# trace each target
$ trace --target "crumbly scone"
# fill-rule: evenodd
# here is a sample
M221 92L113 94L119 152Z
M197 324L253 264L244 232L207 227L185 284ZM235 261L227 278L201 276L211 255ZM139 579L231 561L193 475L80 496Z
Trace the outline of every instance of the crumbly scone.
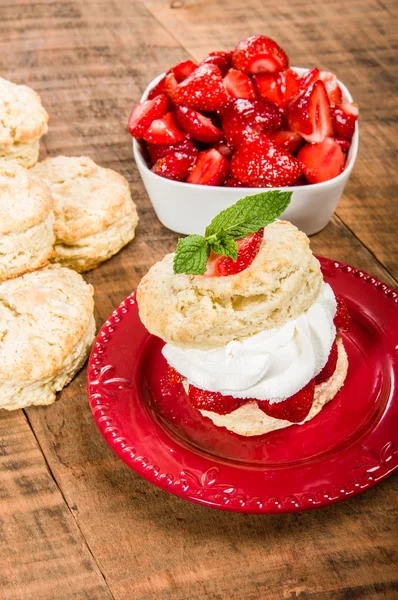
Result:
M45 405L54 402L56 393L69 382L84 363L95 335L93 288L83 280L81 276L72 270L55 265L50 265L37 271L3 282L0 286L0 408L12 410L32 405Z
M46 265L53 252L54 237L53 226L54 218L52 197L47 185L29 171L19 166L13 161L0 161L0 282L10 278L16 277L26 272L35 270Z
M49 186L54 199L55 213L56 256L55 261L81 272L92 269L115 254L125 245L134 238L138 217L127 180L121 175L112 170L100 167L88 157L70 157L60 156L55 158L50 158L36 165L33 170L35 174L44 179Z
M202 415L211 419L215 425L226 428L231 431L243 436L250 436L261 435L293 425L294 423L284 420L274 418L266 414L258 407L256 402L248 402L229 414L221 415L210 411L200 410ZM344 383L347 374L348 364L348 358L342 341L339 337L337 341L338 349L338 358L335 372L328 380L321 384L315 386L314 401L311 409L305 420L300 425L312 419L320 412L324 405L334 398Z
M279 327L288 320L296 318L313 304L319 293L323 280L319 263L310 250L308 237L287 221L277 221L266 227L259 252L249 267L235 275L220 277L208 277L173 273L173 254L169 254L160 262L156 263L142 280L137 291L140 318L149 332L176 346L184 348L209 349L222 346L233 340L239 340L253 335L263 330Z
M0 158L7 160L17 160L22 167L31 167L37 162L39 150L39 140L47 131L48 114L42 105L40 97L36 92L27 86L13 83L0 77Z

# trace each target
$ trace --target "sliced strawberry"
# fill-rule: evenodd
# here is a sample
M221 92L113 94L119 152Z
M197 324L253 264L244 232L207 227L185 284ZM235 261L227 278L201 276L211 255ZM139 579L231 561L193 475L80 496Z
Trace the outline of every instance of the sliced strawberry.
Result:
M217 150L224 156L229 160L233 153L233 150L227 143L222 141L214 146L216 150Z
M147 149L152 162L153 163L173 152L182 152L186 154L190 154L197 158L198 151L190 137L186 136L184 140L178 143L174 144L169 144L165 145L159 144L147 144Z
M229 170L229 164L227 159L219 152L213 148L199 154L198 160L188 176L187 181L189 183L204 185L215 186L222 185L228 176Z
M303 186L301 185L306 185L308 184L306 179L305 179L304 175L302 175L291 185L294 187Z
M258 135L243 143L235 152L231 160L231 172L233 176L245 184L250 187L280 187L293 185L295 181L299 178L302 172L300 164L292 155L286 152L263 135Z
M338 356L338 348L335 340L334 341L329 355L328 360L325 366L315 378L315 384L318 385L328 380L334 373L336 369Z
M351 141L355 131L355 125L358 118L359 110L357 105L353 103L343 103L345 104L336 105L332 107L334 127L334 132L336 136Z
M270 73L258 74L253 77L257 91L259 96L276 104L282 108L286 108L289 102L298 96L300 91L300 78L293 70L289 69L276 73Z
M303 144L303 138L298 133L288 130L278 130L269 136L271 141L276 144L283 149L295 156Z
M340 87L339 87L337 78L334 74L330 72L321 71L316 68L309 71L303 75L300 81L300 88L303 90L307 89L316 81L321 80L325 85L326 91L329 98L331 104L338 104L342 102L342 92Z
M276 72L287 69L289 64L288 57L279 45L274 41L266 36L256 35L244 39L239 42L234 51L232 58L232 63L235 68L249 74Z
M326 181L332 179L340 174L344 168L346 158L340 146L331 138L325 138L321 143L313 144L306 144L298 153L297 158L300 162L305 176L308 182L312 184Z
M344 153L347 154L349 150L351 145L349 140L343 138L333 137L334 141L338 144Z
M218 392L213 392L202 390L190 384L188 393L191 404L196 408L200 410L205 410L217 413L222 415L229 414L247 402L247 400L243 399L235 398L231 396L225 396Z
M212 64L202 64L186 79L177 86L173 93L173 100L176 105L186 105L196 110L211 111L215 111L223 107L228 100L228 95L223 84L222 74L219 68Z
M166 76L164 76L156 85L154 88L152 88L148 94L148 100L150 100L161 94L165 94L165 86Z
M170 69L170 70L174 75L178 83L182 82L184 80L197 68L197 64L190 60L182 61Z
M165 157L158 160L153 166L151 170L158 175L162 177L178 181L185 181L191 168L196 161L196 157L191 154L186 154L182 152L175 152L166 155Z
M264 230L260 229L259 231L237 241L238 251L238 256L236 261L234 261L230 258L225 256L216 254L212 252L208 260L205 276L213 277L214 276L225 276L237 274L245 269L253 262L259 251L263 237Z
M281 125L282 121L278 108L272 103L266 100L233 99L225 108L222 117L222 125L227 142L233 147L237 147L254 133L261 133L270 134L277 130Z
M225 88L230 96L234 98L256 99L256 94L252 80L245 74L238 70L234 69L230 69L226 75L223 80Z
M352 327L352 320L345 303L340 296L336 296L337 308L336 313L334 318L334 322L336 329L340 332L347 332L351 331Z
M164 93L167 97L170 103L174 104L173 100L173 96L174 92L178 85L178 82L173 72L169 72L165 77L164 86Z
M231 176L225 181L224 186L227 187L245 187L245 185L234 177Z
M146 131L153 121L162 117L167 113L168 109L167 99L165 95L161 94L150 100L148 100L138 104L133 110L129 118L128 125L128 129L131 135L138 139L142 139Z
M179 106L176 111L176 116L178 124L184 131L192 136L192 138L205 143L215 143L221 141L223 138L223 132L218 129L212 122L210 118L206 117L200 113L186 106Z
M201 64L213 64L217 66L220 70L223 76L225 76L230 68L231 67L232 51L216 51L210 53L202 62Z
M142 139L152 144L173 144L184 140L184 133L180 131L175 120L173 113L169 112L160 119L153 120Z
M322 142L325 138L333 135L333 126L331 110L329 99L327 95L325 86L323 82L318 80L307 89L302 92L288 107L288 120L290 129L297 132L308 142L315 143Z
M168 385L172 387L180 383L184 380L184 377L175 369L169 364L167 364L167 379Z
M276 419L286 420L295 423L301 423L308 415L312 406L314 398L315 381L313 378L308 384L297 393L283 401L275 403L271 403L267 400L263 401L257 401L258 407L266 414Z

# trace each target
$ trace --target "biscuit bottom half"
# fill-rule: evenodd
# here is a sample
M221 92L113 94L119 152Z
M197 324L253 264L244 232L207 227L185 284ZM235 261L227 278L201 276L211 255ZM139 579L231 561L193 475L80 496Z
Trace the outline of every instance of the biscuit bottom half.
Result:
M252 436L261 435L296 424L289 421L274 418L266 414L258 407L256 402L248 402L229 414L223 415L213 412L204 410L200 410L202 415L211 419L216 426L223 427L239 435L246 436ZM348 366L348 358L342 341L339 337L337 341L338 349L338 358L335 372L328 380L321 384L315 386L314 401L311 409L305 420L297 425L300 425L314 418L329 401L333 399L344 383L346 377Z

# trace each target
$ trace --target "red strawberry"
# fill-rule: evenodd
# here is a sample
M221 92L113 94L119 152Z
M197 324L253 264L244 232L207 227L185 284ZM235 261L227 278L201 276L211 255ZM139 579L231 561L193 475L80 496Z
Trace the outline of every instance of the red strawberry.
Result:
M355 131L355 125L358 118L359 110L357 105L353 103L346 103L338 105L332 107L334 127L334 132L336 136L351 141Z
M200 410L205 410L217 413L222 415L229 414L247 402L247 400L235 398L231 396L225 396L218 392L213 392L202 390L190 384L188 393L191 404L196 408Z
M220 70L223 76L225 76L231 66L232 51L216 51L209 53L207 58L203 60L201 64L213 64L217 66Z
M342 138L334 137L334 141L338 144L344 153L347 154L349 150L351 145L350 143L351 142L346 139Z
M233 176L245 184L250 187L280 187L293 185L296 180L300 177L302 170L299 162L290 154L283 150L263 135L258 135L243 143L235 152L231 161L231 172Z
M253 77L259 96L273 102L282 108L286 108L289 102L296 97L297 97L300 91L300 78L293 70L289 69L276 73L268 73L256 75Z
M233 152L233 149L225 142L221 142L213 147L217 150L224 156L228 159L232 156Z
M305 175L301 175L292 185L294 187L302 186L303 185L307 185L307 181L304 176Z
M175 120L173 113L169 112L160 119L153 120L143 137L143 139L149 143L156 144L173 144L184 140L184 133L180 131Z
M338 356L338 350L337 345L335 340L334 342L329 355L328 360L325 366L315 378L315 384L318 385L328 380L334 373L336 369L337 362Z
M351 331L352 327L352 320L345 303L340 296L336 296L337 308L336 313L334 318L334 322L336 329L340 332L347 332Z
M174 92L178 85L178 83L176 78L173 72L169 72L165 77L164 86L164 93L167 97L169 101L172 104L174 104L173 100L173 96Z
M166 155L165 157L158 160L153 166L151 170L158 175L166 178L178 181L184 181L187 177L190 170L197 158L191 154L186 154L182 152L175 152Z
M271 403L267 400L263 401L257 401L258 407L266 414L274 418L285 420L295 423L301 423L308 415L312 407L314 396L315 381L313 378L307 385L294 395L281 402L275 403Z
M152 162L153 163L173 152L182 152L186 154L190 154L197 158L198 151L190 137L186 135L186 138L181 142L174 144L169 144L165 145L159 144L147 144L147 149Z
M286 130L279 130L269 136L270 140L286 151L294 155L296 155L299 150L303 144L303 138L297 133L292 131Z
M192 138L205 143L213 143L221 141L223 138L223 132L218 129L212 122L210 118L206 117L200 113L186 106L177 107L176 114L177 122L184 131L192 136Z
M128 125L128 129L131 135L138 139L142 139L146 131L153 121L162 117L167 113L168 107L167 99L165 95L161 94L150 100L148 100L138 104L133 110L129 118Z
M342 102L342 92L340 87L339 87L337 78L334 74L330 72L321 71L316 68L309 71L303 75L300 81L300 88L304 90L311 86L316 81L321 80L325 85L326 91L329 98L331 104L338 104Z
M260 133L271 134L279 128L282 122L280 114L276 106L271 102L264 100L234 99L225 107L222 117L222 125L227 142L233 147L237 147L254 133Z
M190 60L186 60L177 64L177 65L171 68L169 72L173 73L178 83L184 80L197 68L197 64Z
M196 110L211 111L215 111L223 107L228 100L228 95L223 84L222 75L220 69L216 66L212 64L206 64L200 66L186 79L177 86L173 93L173 102L177 105L186 105Z
M252 74L283 71L288 68L289 61L287 56L277 43L268 37L260 35L256 35L244 39L239 42L234 51L232 58L232 63L235 68L247 73Z
M290 129L297 132L308 142L315 143L322 142L325 138L333 135L333 126L332 117L329 99L327 95L324 83L318 80L307 89L302 92L288 107L288 120Z
M208 260L205 276L213 277L214 276L225 276L237 274L245 269L253 262L259 251L263 238L263 229L260 229L259 231L237 241L238 249L238 256L236 261L234 261L230 258L222 255L218 255L212 252Z
M256 99L256 94L252 80L245 74L235 69L230 69L227 74L223 79L224 85L229 95L236 98Z
M165 76L154 86L156 87L152 88L148 94L148 100L150 100L161 94L165 94L165 84L166 76Z
M198 160L188 176L187 181L189 183L204 185L215 186L222 185L228 176L229 168L228 160L219 152L213 148L199 154Z
M231 176L225 181L224 186L227 187L245 187L245 185L234 177Z
M306 144L298 153L297 158L300 162L305 176L308 182L312 184L326 181L332 179L337 176L343 171L345 163L345 156L340 146L331 138L325 138L321 143L313 144Z
M172 387L180 383L184 380L184 377L175 369L174 369L171 365L167 364L167 377L168 385Z

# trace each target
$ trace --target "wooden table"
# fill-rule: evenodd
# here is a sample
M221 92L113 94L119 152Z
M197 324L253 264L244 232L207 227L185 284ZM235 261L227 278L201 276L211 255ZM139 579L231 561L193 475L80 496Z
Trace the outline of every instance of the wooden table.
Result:
M5 600L170 600L377 599L398 599L396 543L397 478L393 478L360 496L330 508L301 514L276 516L254 516L224 513L195 505L166 494L131 472L109 449L95 427L86 399L84 370L51 406L0 414L0 599ZM396 105L393 3L377 0L343 2L288 0L220 0L216 2L195 0L61 0L0 0L0 75L38 90L51 117L49 134L43 142L42 155L89 155L100 164L120 171L129 179L141 218L135 242L85 278L95 285L97 325L101 324L156 260L175 247L176 235L162 227L154 215L132 158L131 140L125 128L128 115L150 78L188 56L201 60L209 50L229 48L246 35L262 32L276 38L298 66L317 66L334 70L348 85L361 109L361 139L359 156L343 199L330 225L311 240L314 252L357 265L394 287L398 278L397 211L397 184L393 161Z

